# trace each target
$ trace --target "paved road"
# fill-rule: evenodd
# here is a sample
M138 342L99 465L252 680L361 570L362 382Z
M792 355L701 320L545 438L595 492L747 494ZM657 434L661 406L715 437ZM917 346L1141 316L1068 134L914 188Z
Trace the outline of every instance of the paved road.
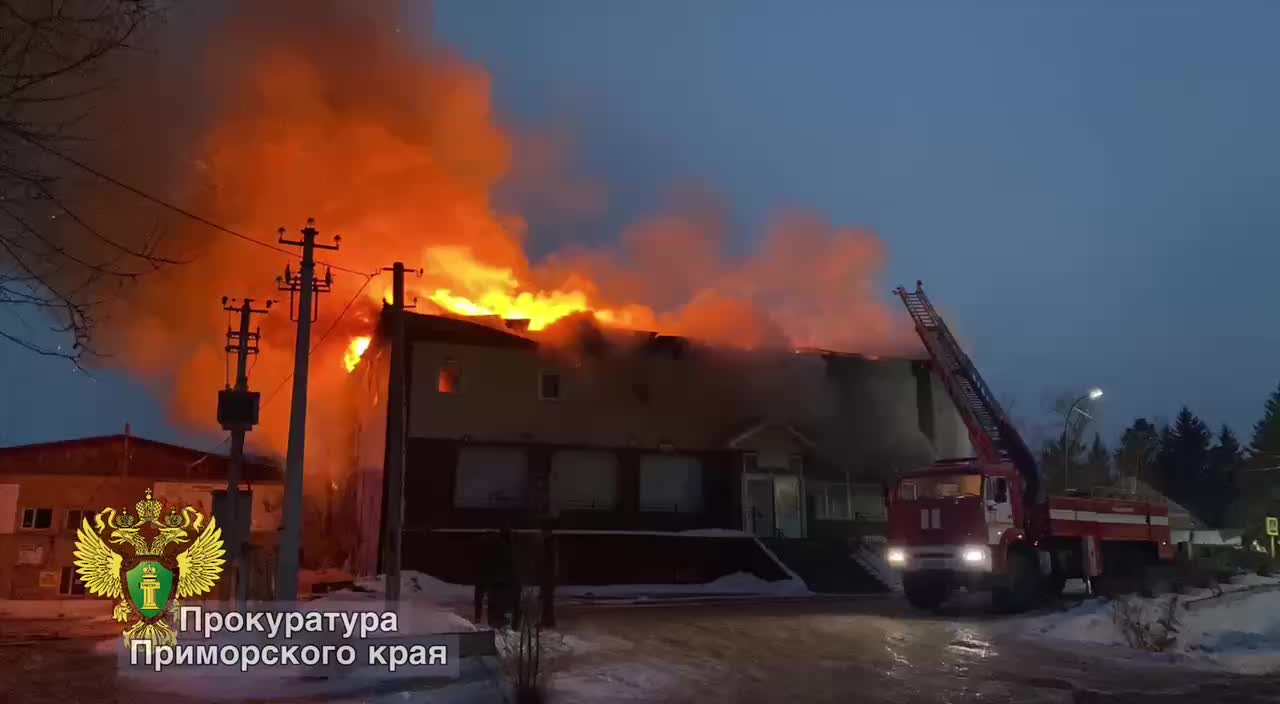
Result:
M1143 666L1082 654L1066 654L1011 636L1011 622L974 607L956 606L937 615L921 616L892 599L854 599L795 602L662 605L651 607L561 607L559 634L547 638L564 654L551 659L553 703L644 702L752 703L756 702L983 703L1095 702L1227 704L1280 704L1280 678L1252 678L1218 675L1168 665ZM147 700L147 694L121 685L115 678L114 658L93 654L91 639L75 639L0 646L0 702L130 704ZM433 701L430 691L395 696L395 702ZM0 627L0 640L13 639L32 629ZM194 691L183 704L207 701Z
M1009 635L1011 622L972 606L956 606L933 617L914 613L892 598L818 602L562 610L561 622L570 646L586 652L567 656L554 663L553 688L564 702L619 701L708 702L1136 702L1255 703L1280 701L1280 680L1215 675L1167 665L1143 667L1088 656L1064 654Z

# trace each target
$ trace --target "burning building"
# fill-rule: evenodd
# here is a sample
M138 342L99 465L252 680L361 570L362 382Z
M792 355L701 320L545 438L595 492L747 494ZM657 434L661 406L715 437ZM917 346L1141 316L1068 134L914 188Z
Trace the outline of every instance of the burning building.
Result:
M525 321L409 313L406 322L408 380L404 539L404 568L455 575L461 570L439 546L439 534L507 526L529 529L550 516L563 531L675 531L728 528L777 539L841 538L876 529L885 516L881 481L892 472L946 456L971 455L962 421L923 361L909 358L880 358L815 349L738 349L701 343L690 338L602 327L586 316L567 317L539 332L529 332ZM363 572L375 569L381 517L381 446L377 435L385 432L386 360L383 344L362 340L351 380L365 409L360 421L365 441L360 564Z

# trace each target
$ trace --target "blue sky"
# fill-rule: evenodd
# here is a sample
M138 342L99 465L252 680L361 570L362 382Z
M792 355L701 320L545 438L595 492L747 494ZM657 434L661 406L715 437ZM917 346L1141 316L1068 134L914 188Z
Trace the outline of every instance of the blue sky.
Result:
M1265 2L901 2L708 0L635 2L443 0L434 9L436 34L490 71L498 110L512 125L571 124L581 170L609 186L609 211L582 231L608 234L656 208L672 186L692 182L721 194L742 234L755 232L769 213L792 205L814 208L841 224L866 225L880 233L890 255L883 288L923 279L996 392L1013 401L1015 415L1039 421L1048 396L1065 389L1103 386L1102 423L1112 437L1134 416L1173 416L1184 402L1214 426L1227 421L1244 437L1280 376L1277 260L1280 201L1273 192L1280 180L1280 94L1274 89L1280 4ZM0 444L118 431L128 418L138 432L157 438L191 440L164 420L163 404L127 380L108 373L91 383L62 364L0 347L8 396ZM405 24L426 31L422 4Z

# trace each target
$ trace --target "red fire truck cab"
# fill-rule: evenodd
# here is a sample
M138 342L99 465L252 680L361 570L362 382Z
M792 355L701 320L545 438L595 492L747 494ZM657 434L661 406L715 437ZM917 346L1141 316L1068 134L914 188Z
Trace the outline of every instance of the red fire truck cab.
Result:
M1151 588L1162 572L1155 568L1173 556L1166 503L1154 501L1076 496L1054 496L1038 502L1027 501L1019 472L1010 463L984 466L971 459L946 461L900 475L888 493L889 533L888 562L901 573L905 595L914 606L927 609L938 607L955 589L990 590L998 608L1014 611L1029 608L1042 596L1060 594L1067 579L1085 579L1096 585L1100 579L1139 580Z
M906 596L915 607L937 608L956 588L990 589L997 606L1010 610L1028 609L1042 595L1060 593L1067 579L1082 578L1092 587L1115 580L1107 586L1139 580L1152 590L1166 573L1160 564L1173 558L1167 503L1130 496L1101 498L1079 492L1044 498L1036 459L918 284L916 290L897 289L931 358L932 371L939 377L966 425L977 458L946 460L898 475L886 489L889 543L886 557L891 566L900 571Z

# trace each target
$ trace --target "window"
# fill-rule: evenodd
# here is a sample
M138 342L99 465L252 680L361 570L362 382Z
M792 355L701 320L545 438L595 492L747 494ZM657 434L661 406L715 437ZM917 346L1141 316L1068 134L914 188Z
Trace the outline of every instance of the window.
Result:
M1008 481L1002 477L988 478L987 485L988 485L987 500L998 503L1007 503L1009 500Z
M96 512L92 510L84 510L72 509L67 511L66 529L72 531L76 531L82 526L82 521L87 520L92 524Z
M454 394L460 392L461 377L459 368L455 360L450 358L445 360L438 372L437 391L444 394Z
M969 475L952 475L917 477L899 482L898 500L909 501L920 499L939 499L969 497L980 497L982 493L982 477L975 474Z
M69 595L80 596L86 593L85 587L78 574L76 574L74 567L62 567L59 588L59 593L63 595Z
M561 377L559 372L553 371L542 371L539 375L539 398L542 400L559 400L561 392Z
M619 462L616 453L601 451L558 451L552 454L550 484L551 505L557 510L614 510L618 502L617 481Z
M527 477L527 457L524 449L497 447L465 446L459 452L456 473L454 503L456 507L475 508L517 508L525 505Z
M754 452L747 452L742 455L742 470L747 473L756 472L758 469L758 455Z
M662 511L688 513L701 512L703 504L702 462L696 457L668 454L652 454L642 456L639 474L639 502L641 511Z
M887 508L885 502L885 497L881 486L868 484L850 484L850 510L854 520L882 521L887 520Z
M850 504L849 487L846 483L840 482L808 481L808 492L813 501L813 518L820 520L851 520L852 516Z
M23 510L21 527L25 529L39 530L51 528L52 524L53 510L49 508L27 508Z

